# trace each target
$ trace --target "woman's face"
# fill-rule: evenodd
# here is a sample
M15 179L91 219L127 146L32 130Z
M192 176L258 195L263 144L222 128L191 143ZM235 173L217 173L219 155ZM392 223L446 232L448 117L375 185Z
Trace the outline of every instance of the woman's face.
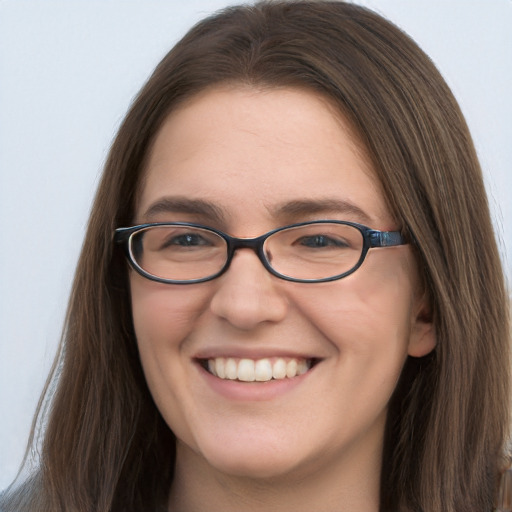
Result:
M250 477L302 476L321 470L355 472L379 467L387 405L407 355L423 356L433 348L434 342L410 246L370 250L362 268L340 281L312 284L288 282L269 274L251 249L238 250L227 272L213 281L182 286L151 282L132 271L130 275L134 325L145 376L157 406L178 440L178 466ZM241 87L212 89L197 96L170 115L160 131L151 152L137 206L135 223L177 221L193 222L213 227L237 237L255 237L275 228L302 221L329 219L355 221L383 231L400 229L391 216L370 163L349 127L320 96L298 89L263 90ZM312 359L317 363L303 374L258 383L218 378L204 368L205 361L222 359L268 361L279 371L283 363L304 369Z

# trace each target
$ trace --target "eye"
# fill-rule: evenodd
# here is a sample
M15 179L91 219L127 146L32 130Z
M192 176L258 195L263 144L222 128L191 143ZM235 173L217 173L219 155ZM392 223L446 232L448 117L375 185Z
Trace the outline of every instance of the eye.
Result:
M184 233L179 235L170 237L162 244L162 248L173 246L191 247L204 246L210 245L210 241L205 238L199 234L195 233Z
M158 246L158 251L177 251L181 249L200 250L214 247L219 245L219 240L215 237L205 232L197 232L185 231L187 232L175 233L170 233L164 238L163 238Z
M302 246L315 249L316 248L324 248L328 247L337 248L345 248L349 246L344 240L337 238L320 234L305 236L299 239L296 243Z

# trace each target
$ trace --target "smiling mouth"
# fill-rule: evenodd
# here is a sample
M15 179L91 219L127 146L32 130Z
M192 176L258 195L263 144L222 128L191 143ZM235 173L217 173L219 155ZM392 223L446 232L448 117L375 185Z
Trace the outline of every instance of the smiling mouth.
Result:
M200 359L199 362L204 369L214 376L224 380L229 380L247 382L268 382L272 380L279 380L290 379L306 373L319 361L315 359L293 358L282 358L244 359L219 357L210 359Z

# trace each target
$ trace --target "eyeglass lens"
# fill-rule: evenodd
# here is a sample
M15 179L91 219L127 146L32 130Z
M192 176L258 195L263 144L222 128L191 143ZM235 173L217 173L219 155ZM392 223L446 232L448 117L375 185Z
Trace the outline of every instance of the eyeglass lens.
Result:
M276 232L267 238L263 247L263 252L268 265L278 273L292 278L309 280L329 278L349 271L359 262L364 244L363 236L359 229L349 225L325 222L287 228ZM222 236L210 230L186 226L151 226L134 233L130 240L130 248L134 261L146 272L158 278L181 281L203 279L216 274L224 267L228 257L228 243Z

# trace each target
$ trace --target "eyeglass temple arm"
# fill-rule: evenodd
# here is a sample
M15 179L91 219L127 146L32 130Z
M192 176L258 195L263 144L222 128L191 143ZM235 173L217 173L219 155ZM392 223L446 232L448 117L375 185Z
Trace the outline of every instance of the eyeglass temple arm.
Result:
M370 247L389 247L403 245L407 243L404 239L400 232L396 231L393 232L389 231L385 231L371 230L368 232L370 243Z

